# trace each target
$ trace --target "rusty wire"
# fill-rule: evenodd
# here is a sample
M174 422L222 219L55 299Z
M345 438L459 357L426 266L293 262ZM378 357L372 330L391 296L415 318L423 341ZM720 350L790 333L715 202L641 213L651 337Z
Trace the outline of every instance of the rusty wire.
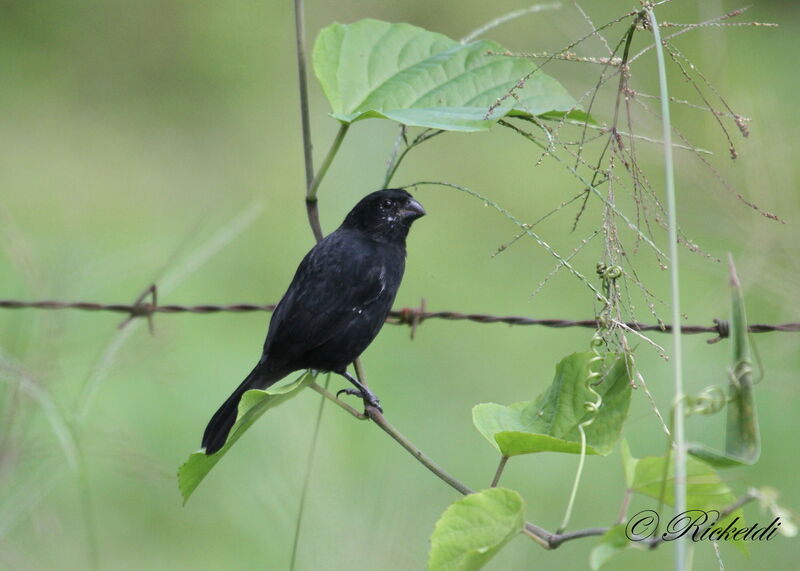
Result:
M276 304L256 304L242 303L223 305L214 304L184 305L171 304L156 305L155 288L151 287L132 304L109 304L82 301L70 302L51 300L34 301L0 300L0 309L21 309L30 308L55 310L70 309L86 311L105 311L127 314L128 318L119 325L121 326L138 317L146 317L152 326L152 315L159 313L173 314L178 313L208 314L215 313L240 313L258 311L272 312ZM410 326L413 336L418 326L426 320L435 319L454 321L468 321L476 323L502 323L510 325L536 325L555 328L580 327L585 328L595 328L599 325L596 319L573 320L567 319L540 319L523 316L501 316L489 314L467 313L452 311L428 311L423 300L418 308L407 307L391 311L386 323ZM715 318L712 325L682 325L682 332L688 334L716 334L716 338L708 339L711 344L729 336L729 325L727 321ZM800 332L800 322L777 324L751 324L748 329L752 333L781 332ZM672 332L671 324L647 324L634 321L624 324L636 331ZM143 299L150 293L152 302L146 303Z

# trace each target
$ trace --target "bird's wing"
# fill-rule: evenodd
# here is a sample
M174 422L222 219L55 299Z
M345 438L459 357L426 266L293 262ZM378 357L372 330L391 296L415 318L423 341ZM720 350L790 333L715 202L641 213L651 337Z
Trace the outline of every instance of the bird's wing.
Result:
M368 310L378 300L383 298L387 287L385 266L377 260L374 252L350 234L337 231L327 237L310 251L300 264L292 282L273 314L263 352L276 366L291 364L304 354L342 332L355 315Z

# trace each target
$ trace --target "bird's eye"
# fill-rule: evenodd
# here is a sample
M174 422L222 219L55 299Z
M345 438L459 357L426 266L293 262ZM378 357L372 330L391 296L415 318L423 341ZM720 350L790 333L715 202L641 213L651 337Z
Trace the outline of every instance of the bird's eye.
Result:
M394 202L390 199L385 199L381 201L380 206L382 209L387 210L392 207L393 203Z

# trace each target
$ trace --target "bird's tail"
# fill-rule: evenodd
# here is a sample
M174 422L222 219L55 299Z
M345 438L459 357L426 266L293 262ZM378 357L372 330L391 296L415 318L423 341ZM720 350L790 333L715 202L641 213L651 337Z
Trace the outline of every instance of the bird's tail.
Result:
M265 361L260 361L251 372L215 413L206 427L202 440L202 445L207 455L213 454L223 447L227 439L228 435L236 420L239 402L246 391L252 389L264 389L274 384L285 375L268 370Z

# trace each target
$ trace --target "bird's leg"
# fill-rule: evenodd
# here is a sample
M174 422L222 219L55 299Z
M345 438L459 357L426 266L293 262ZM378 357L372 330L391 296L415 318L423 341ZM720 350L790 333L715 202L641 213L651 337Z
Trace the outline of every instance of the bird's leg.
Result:
M346 371L338 373L344 377L356 387L356 389L346 388L337 392L337 396L342 393L359 396L363 399L365 407L370 406L376 408L381 412L383 412L378 397L359 381Z

